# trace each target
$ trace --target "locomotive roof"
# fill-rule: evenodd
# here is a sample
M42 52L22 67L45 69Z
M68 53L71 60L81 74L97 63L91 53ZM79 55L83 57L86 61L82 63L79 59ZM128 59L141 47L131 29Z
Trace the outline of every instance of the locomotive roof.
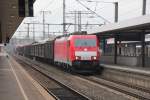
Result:
M87 35L87 32L86 31L82 31L80 32L75 32L68 34L61 35L56 37L56 39L59 38L64 37L68 37L72 35Z
M95 38L96 35L85 35L89 37L81 37L84 35L70 35L65 37L55 38L57 39L55 40L60 42L65 40L65 41L77 38L84 38L82 39L87 38Z

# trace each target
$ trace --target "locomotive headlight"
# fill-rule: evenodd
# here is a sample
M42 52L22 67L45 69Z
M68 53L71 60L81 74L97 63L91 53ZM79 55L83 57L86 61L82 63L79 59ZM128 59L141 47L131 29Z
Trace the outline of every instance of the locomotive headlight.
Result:
M94 55L93 59L96 60L96 57Z
M78 58L80 57L76 56L76 60L80 59Z
M80 56L76 56L75 58L76 60L80 60L82 58Z
M91 56L93 57L90 59L95 60L98 58L96 56Z
M76 56L76 61L79 57Z

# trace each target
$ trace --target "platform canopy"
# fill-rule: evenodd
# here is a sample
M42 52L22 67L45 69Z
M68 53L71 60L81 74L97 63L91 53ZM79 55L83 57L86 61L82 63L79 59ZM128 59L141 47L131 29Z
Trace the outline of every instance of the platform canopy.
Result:
M118 40L120 44L122 40L123 41L140 41L141 47L142 47L141 50L141 62L142 62L141 66L145 67L145 44L146 46L145 39L145 34L150 34L150 15L145 15L135 18L120 22L116 23L109 24L101 26L101 27L96 28L92 30L88 30L87 33L90 34L96 34L100 39L104 40L108 38L114 38L114 64L117 64L118 58L117 60L118 53L118 49L119 47L118 42ZM106 44L105 41L103 41L103 50L105 53L105 48ZM121 49L119 49L119 54L120 52L121 54Z
M0 0L0 43L4 42L8 42L9 40L12 36L24 18L24 17L33 16L33 4L35 0Z
M142 16L135 18L127 20L121 22L115 23L104 25L100 27L95 28L91 30L91 29L86 32L89 34L95 34L101 37L109 37L113 36L112 37L116 34L121 37L118 38L121 40L127 40L131 41L129 40L133 41L136 40L134 41L140 40L140 35L141 33L145 34L149 34L150 32L150 15L145 15L143 16Z

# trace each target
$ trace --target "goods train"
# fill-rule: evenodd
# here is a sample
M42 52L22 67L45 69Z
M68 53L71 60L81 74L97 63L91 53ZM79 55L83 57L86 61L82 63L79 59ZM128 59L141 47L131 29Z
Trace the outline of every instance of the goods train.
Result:
M48 41L43 43L36 43L29 45L17 47L17 49L16 49L19 55L23 55L27 57L35 58L40 60L47 61L53 64L55 64L70 70L77 71L94 71L99 68L99 60L100 56L99 47L99 42L96 36L97 35L83 35L79 34L81 35L74 35L64 36L58 37L53 40Z

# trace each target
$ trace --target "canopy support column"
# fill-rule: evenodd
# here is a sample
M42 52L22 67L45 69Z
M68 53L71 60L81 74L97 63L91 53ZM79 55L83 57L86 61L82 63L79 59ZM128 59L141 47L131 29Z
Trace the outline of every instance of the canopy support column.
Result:
M106 50L106 39L104 37L103 42L103 52L105 56Z
M114 47L115 47L114 54L114 64L117 64L117 45L118 37L119 36L115 35L114 42L115 42Z
M146 13L146 4L147 0L143 0L143 6L142 11L142 15L145 15Z
M142 34L141 32L141 40L142 48L140 49L142 49L141 53L142 57L142 67L145 67L145 32L144 30Z

